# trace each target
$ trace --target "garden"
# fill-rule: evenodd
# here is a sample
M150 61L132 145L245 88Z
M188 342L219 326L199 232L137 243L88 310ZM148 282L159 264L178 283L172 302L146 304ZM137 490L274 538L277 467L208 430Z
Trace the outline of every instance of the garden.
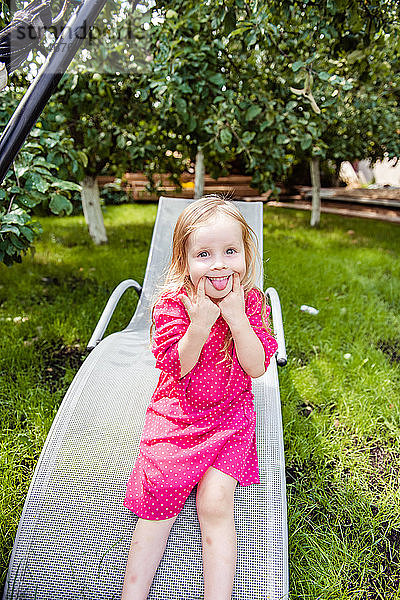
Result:
M293 599L398 598L400 537L399 482L400 459L399 434L400 359L398 301L400 290L398 226L327 215L319 230L310 230L306 213L266 207L264 216L265 286L275 286L281 297L289 364L279 371L283 415L287 479L291 592ZM60 402L86 354L86 344L112 289L123 279L133 277L142 282L157 205L132 205L108 207L104 215L110 242L94 250L82 217L43 218L44 232L34 254L9 270L2 270L1 305L1 335L2 506L2 570L4 578L16 528L34 468ZM136 308L135 294L123 298L106 334L124 328ZM317 316L299 310L303 303L319 309Z
M264 241L264 288L275 286L281 298L288 362L279 371L284 436L288 511L290 596L294 600L394 600L400 597L400 317L400 244L397 224L320 213L320 172L336 176L342 160L400 157L400 7L397 0L354 2L214 2L170 1L138 4L134 10L128 3L113 1L104 8L95 29L66 72L6 173L0 191L0 285L1 541L1 582L4 586L13 543L32 476L50 428L67 389L89 352L85 348L106 302L118 282L130 278L143 282L158 202L133 202L123 185L126 172L142 172L149 180L149 194L163 194L161 174L168 174L179 196L185 176L194 178L194 197L202 197L205 173L214 178L233 174L248 175L263 197ZM27 64L10 76L7 86L0 92L0 121L3 130L52 46L48 35ZM268 205L295 172L301 177L302 167L314 187L311 223L308 213ZM137 297L127 292L119 304L105 335L124 329L136 309ZM7 5L0 2L0 26L7 24L12 16ZM108 176L115 182L100 193L97 179ZM310 313L299 309L303 304L316 309Z

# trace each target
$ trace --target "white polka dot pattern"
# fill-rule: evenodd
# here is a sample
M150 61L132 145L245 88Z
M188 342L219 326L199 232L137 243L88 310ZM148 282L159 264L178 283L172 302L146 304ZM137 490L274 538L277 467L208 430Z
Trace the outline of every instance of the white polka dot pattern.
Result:
M160 377L146 414L146 419L137 460L128 483L124 506L142 518L159 520L169 518L179 513L192 489L211 465L232 476L243 486L259 483L259 476L255 432L256 422L250 376L246 374L238 362L234 347L231 353L233 360L226 360L222 351L228 326L221 316L215 323L194 368L185 377L180 378L181 367L177 347L190 322L184 306L177 296L184 291L180 290L177 294L167 296L160 300L154 310L155 332L152 349L156 359L156 365L161 371ZM277 349L276 341L264 326L261 317L262 299L260 290L251 289L246 298L246 313L250 323L264 347L266 368Z

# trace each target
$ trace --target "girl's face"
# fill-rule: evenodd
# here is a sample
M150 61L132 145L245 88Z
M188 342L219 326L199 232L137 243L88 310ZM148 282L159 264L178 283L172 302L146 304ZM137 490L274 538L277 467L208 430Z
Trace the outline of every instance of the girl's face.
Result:
M246 274L246 264L241 225L233 218L224 214L219 214L194 230L188 237L187 248L187 272L193 285L196 289L201 278L205 276L205 292L212 300L217 301L225 297L232 289L234 273L238 273L241 282Z

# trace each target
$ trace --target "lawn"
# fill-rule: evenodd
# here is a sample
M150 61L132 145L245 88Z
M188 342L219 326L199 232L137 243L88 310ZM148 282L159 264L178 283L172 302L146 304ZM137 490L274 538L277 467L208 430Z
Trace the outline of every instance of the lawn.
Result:
M275 286L281 296L289 363L280 373L286 457L289 524L291 600L393 600L400 597L400 519L399 484L400 462L400 319L398 310L400 294L400 231L397 225L323 215L320 230L310 230L306 213L273 208L265 208L264 255L266 262L266 286ZM86 354L85 346L109 295L119 280L132 277L142 282L156 210L155 204L106 207L105 220L110 244L94 249L81 217L41 219L45 231L34 253L10 269L0 266L0 354L2 443L1 448L1 562L2 584L27 489L46 435L67 387ZM133 292L125 295L107 332L123 328L134 311L136 300ZM299 311L303 303L319 308L318 316Z

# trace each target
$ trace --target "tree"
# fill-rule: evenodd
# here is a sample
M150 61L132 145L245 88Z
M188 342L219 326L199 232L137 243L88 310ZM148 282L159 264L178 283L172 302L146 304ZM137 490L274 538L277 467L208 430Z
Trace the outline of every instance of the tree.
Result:
M378 2L322 2L317 4L307 0L294 2L259 2L256 10L247 9L247 16L230 35L243 35L246 48L254 48L254 53L265 66L265 79L284 83L278 89L284 101L286 133L276 138L277 144L285 144L296 159L307 158L310 162L314 183L312 225L319 223L318 164L320 159L343 159L348 156L380 158L387 152L392 155L400 150L396 122L398 111L398 69L392 67L399 64L399 0L382 0Z
M149 144L154 151L151 167L170 172L177 178L187 164L186 160L204 162L207 171L215 177L227 173L231 162L239 158L258 186L264 189L276 189L272 174L283 174L291 161L283 145L277 147L272 141L283 132L281 117L271 119L271 113L283 103L265 83L264 73L254 55L246 54L239 36L229 37L235 25L232 8L219 6L217 11L205 2L181 2L157 3L158 18L149 31L153 59L150 64L151 70L141 88L141 99L153 113L145 130ZM170 160L175 152L179 152L183 160Z
M91 36L71 67L71 72L65 74L59 86L44 112L44 120L49 128L55 130L61 126L66 128L74 141L75 147L88 156L84 172L79 172L83 210L91 237L96 244L107 243L107 238L100 203L99 190L96 177L104 173L120 176L133 166L137 154L134 148L135 130L141 117L140 110L144 108L135 97L141 72L146 69L146 43L144 25L149 20L149 15L140 11L132 11L128 2L110 2L95 27L96 35L94 40ZM135 45L135 54L128 53L126 41L132 28L136 28ZM113 22L118 22L118 32L112 31Z
M70 180L85 162L85 155L74 149L73 141L65 131L52 132L44 128L39 121L20 151L7 174L0 189L0 261L9 266L16 262L21 262L22 258L41 231L40 224L33 220L32 213L34 207L40 205L56 215L71 214L73 207L72 200L73 194L80 190L80 186ZM19 98L25 90L18 78L14 76L14 83L0 94L0 125L5 126L18 103Z
M394 93L399 78L386 68L398 63L398 0L382 0L378 2L313 2L309 0L286 2L260 2L253 4L237 0L209 3L174 0L156 4L161 20L153 27L154 59L149 90L152 105L157 107L162 127L175 132L175 142L193 158L199 146L205 153L206 167L215 173L222 172L234 157L242 156L245 167L253 176L253 182L261 189L274 188L273 180L282 176L299 159L306 158L313 167L313 180L318 181L317 171L319 160L351 155L380 157L386 152L398 152L398 134L392 109L399 105ZM312 222L318 224L319 197L316 192ZM366 120L370 122L366 135L362 135L362 127Z
M0 255L7 264L21 260L21 254L26 251L40 231L40 226L32 221L31 212L34 206L40 204L56 214L69 214L72 210L73 192L80 191L88 223L91 229L94 219L90 210L94 207L97 217L92 234L99 242L106 240L104 225L98 237L98 224L103 224L95 176L103 170L117 174L124 172L128 165L132 167L130 148L130 132L135 121L135 84L138 74L132 73L125 77L128 67L137 71L141 65L146 65L145 45L137 46L138 35L129 41L136 44L135 64L131 61L133 54L128 52L127 31L134 21L139 21L140 31L148 16L144 13L132 15L128 14L130 6L128 2L109 2L95 30L99 39L93 41L92 37L75 62L75 72L66 74L38 124L15 161L13 170L8 173L0 194ZM0 122L5 125L26 88L24 77L25 68L13 75L9 89L2 92ZM118 22L119 45L115 43L109 24ZM36 52L33 59L36 66L43 62L43 54ZM122 76L117 70L125 69Z

